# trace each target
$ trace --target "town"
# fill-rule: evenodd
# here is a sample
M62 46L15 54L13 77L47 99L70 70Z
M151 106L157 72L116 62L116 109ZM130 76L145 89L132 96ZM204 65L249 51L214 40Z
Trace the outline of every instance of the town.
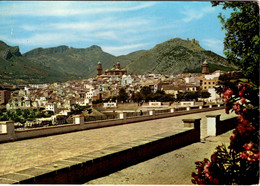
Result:
M97 71L97 77L83 80L68 81L64 83L42 84L16 85L6 84L0 85L2 89L0 92L1 114L0 121L13 120L17 128L39 127L66 124L73 122L72 117L76 114L83 114L85 121L96 120L103 117L110 118L123 111L128 112L142 113L152 109L159 110L184 106L199 106L209 104L218 104L223 103L222 99L215 89L218 85L219 77L225 73L219 70L210 73L207 61L205 60L202 65L202 73L196 73L179 74L175 76L171 75L152 74L142 75L128 75L126 70L120 66L120 62L116 63L113 68L104 70L101 62L98 62ZM239 74L239 72L228 72L234 74Z

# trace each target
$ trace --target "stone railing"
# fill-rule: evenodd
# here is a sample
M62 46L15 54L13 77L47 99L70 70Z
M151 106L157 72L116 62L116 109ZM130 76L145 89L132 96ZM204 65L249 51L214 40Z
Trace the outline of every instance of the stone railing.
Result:
M119 170L162 154L193 143L200 141L200 119L195 119L191 120L183 120L185 126L181 129L178 129L132 141L115 146L113 146L87 153L61 160L55 161L49 164L37 166L16 172L7 174L0 176L0 184L81 184L87 181ZM80 124L82 123L82 118L78 117L73 121Z
M14 122L0 122L0 126L4 132L0 133L0 143L5 142L25 139L39 137L52 135L65 133L97 128L107 127L112 126L125 124L138 122L151 120L169 117L191 114L210 111L213 110L222 109L222 107L191 109L187 107L185 110L178 111L178 108L167 109L167 112L160 111L160 113L154 110L150 110L146 115L142 115L127 117L127 113L119 113L119 119L112 119L102 120L96 121L84 122L84 116L74 116L74 120L73 124L57 125L58 126L43 127L24 130L18 130L20 131L15 130Z
M201 125L200 123L201 119L183 119L183 128L174 130L137 140L110 147L96 151L87 153L61 160L55 161L49 164L34 167L0 176L0 184L81 184L92 179L115 172L119 170L162 154L193 143L200 141ZM220 115L207 115L208 136L213 136L231 129L235 126L236 120L233 118L221 121L220 119ZM77 116L74 119L74 124L80 126L84 124L83 117ZM124 120L124 113L120 115Z
M210 136L216 136L226 132L230 130L235 128L237 124L237 117L234 117L229 119L223 120L221 122L220 118L220 114L218 115L206 115L207 119L207 135Z

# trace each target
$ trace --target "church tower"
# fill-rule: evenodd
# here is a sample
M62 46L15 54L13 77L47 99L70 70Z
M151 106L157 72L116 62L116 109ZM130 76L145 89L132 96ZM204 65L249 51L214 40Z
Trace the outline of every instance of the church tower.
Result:
M102 71L103 71L101 62L99 60L97 68L97 74L98 76L102 75Z
M116 66L117 67L115 68L120 70L120 64L121 63L117 62Z
M209 70L209 66L206 60L203 62L202 69L202 74L209 74L210 73Z

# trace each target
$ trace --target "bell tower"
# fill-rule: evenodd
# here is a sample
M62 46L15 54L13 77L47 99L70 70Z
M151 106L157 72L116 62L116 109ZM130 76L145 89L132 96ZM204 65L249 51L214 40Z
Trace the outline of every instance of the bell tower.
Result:
M115 68L120 70L120 64L121 63L117 62L116 66L117 67Z
M209 74L210 73L209 70L209 66L206 60L203 62L202 69L202 74Z
M102 75L102 71L103 71L101 62L99 60L97 67L97 76L98 76Z

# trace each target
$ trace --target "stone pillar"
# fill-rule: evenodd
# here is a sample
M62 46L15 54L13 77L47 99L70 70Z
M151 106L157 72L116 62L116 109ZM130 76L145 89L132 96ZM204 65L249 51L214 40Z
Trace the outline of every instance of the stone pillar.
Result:
M126 113L122 112L123 113L119 113L119 119L126 119Z
M185 108L187 109L185 110L190 111L190 107L189 106Z
M170 110L171 113L175 112L175 110L176 109L172 108Z
M220 114L218 115L206 115L207 119L207 136L216 136L217 134L217 124L219 123L220 119Z
M209 108L212 108L212 105L209 105Z
M183 119L184 127L192 127L196 129L200 129L200 122L201 118L197 118L199 119Z
M8 122L10 121L6 122L6 127L8 138L12 141L14 141L16 139L15 132L14 122L12 121Z
M199 106L199 109L202 109L202 106Z
M0 125L0 133L7 133L7 127L6 122L1 122Z
M84 117L80 115L75 115L73 119L73 124L78 124L83 125L84 123Z
M155 111L153 110L149 110L149 115L154 115Z

